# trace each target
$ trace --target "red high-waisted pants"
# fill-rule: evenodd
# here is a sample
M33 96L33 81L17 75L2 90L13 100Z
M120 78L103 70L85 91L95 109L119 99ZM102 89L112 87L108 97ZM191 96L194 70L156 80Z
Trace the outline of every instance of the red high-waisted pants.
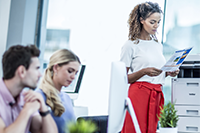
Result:
M161 108L164 104L164 97L161 89L162 85L158 84L154 84L146 82L136 82L132 84L131 84L129 88L128 96L131 100L140 128L142 133L156 133L156 132L158 121L157 115L161 114L160 113L160 109L159 106L161 106ZM123 128L122 129L121 133L136 133L130 114L127 112L126 111L126 115Z

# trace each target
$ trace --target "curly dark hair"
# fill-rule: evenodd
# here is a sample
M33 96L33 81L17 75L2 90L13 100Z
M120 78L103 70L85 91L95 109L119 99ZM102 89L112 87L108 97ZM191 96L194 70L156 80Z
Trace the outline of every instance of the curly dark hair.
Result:
M132 11L131 12L129 16L128 22L129 26L129 36L128 34L129 40L137 40L140 35L140 33L142 29L142 25L140 21L140 17L144 20L146 20L151 14L156 13L162 13L162 11L158 4L156 3L148 2L144 2L146 3L143 3L136 5ZM156 36L153 36L152 35L153 39L157 40Z
M31 64L31 57L39 57L40 53L40 50L34 45L29 45L25 46L19 45L13 45L15 46L11 46L3 55L2 61L3 69L3 79L10 79L14 77L15 73L15 72L20 65L22 65L27 69L28 69L30 64Z

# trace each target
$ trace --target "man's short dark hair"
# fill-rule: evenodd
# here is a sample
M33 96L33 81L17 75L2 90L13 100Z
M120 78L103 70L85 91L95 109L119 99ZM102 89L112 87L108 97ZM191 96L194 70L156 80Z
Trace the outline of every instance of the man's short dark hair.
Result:
M31 64L31 58L34 57L39 57L40 53L40 50L34 45L29 45L25 46L19 45L13 45L15 46L11 46L3 55L2 61L3 69L3 79L9 79L13 78L17 69L20 65L22 65L27 69L28 69L30 64Z

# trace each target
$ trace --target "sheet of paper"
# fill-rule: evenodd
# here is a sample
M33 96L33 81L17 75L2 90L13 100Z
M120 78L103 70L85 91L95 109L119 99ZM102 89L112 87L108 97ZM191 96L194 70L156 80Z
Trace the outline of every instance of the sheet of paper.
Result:
M175 51L175 52L171 57L161 69L161 70L166 71L174 71L178 69L181 65L189 53L192 49L194 47L189 47L191 48L182 49L184 50L179 50Z

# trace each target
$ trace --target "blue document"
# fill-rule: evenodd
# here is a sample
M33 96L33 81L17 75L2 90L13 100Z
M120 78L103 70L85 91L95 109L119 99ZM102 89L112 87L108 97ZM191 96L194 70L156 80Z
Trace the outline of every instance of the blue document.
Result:
M179 50L175 51L175 52L171 57L161 69L161 70L166 71L174 71L178 69L181 65L185 59L192 49L194 47L189 47L191 48L182 49L184 50Z

